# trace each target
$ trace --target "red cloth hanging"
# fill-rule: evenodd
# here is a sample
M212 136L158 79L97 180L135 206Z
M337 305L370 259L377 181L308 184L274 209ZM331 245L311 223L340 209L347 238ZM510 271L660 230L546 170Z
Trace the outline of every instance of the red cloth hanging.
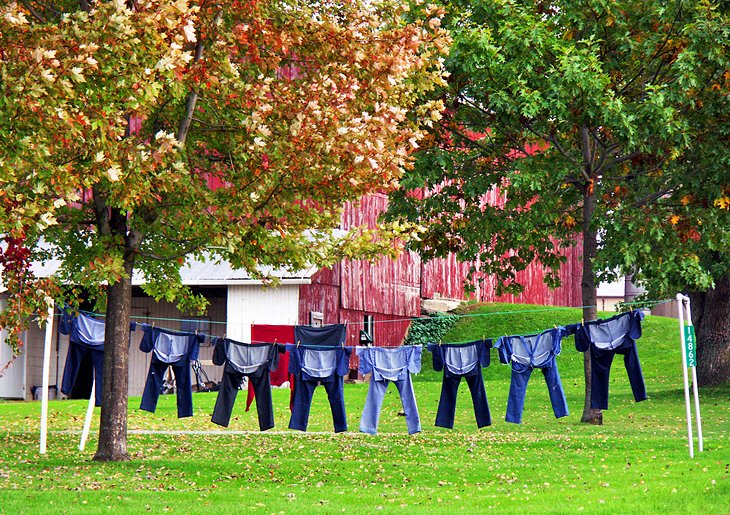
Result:
M294 325L262 325L252 325L251 334L251 343L278 343L282 344L294 342ZM280 357L278 368L270 373L271 386L280 386L289 380L290 389L293 393L294 385L294 377L288 373L289 363L289 351ZM246 410L248 412L255 396L252 384L249 380L248 385L248 393L246 405Z

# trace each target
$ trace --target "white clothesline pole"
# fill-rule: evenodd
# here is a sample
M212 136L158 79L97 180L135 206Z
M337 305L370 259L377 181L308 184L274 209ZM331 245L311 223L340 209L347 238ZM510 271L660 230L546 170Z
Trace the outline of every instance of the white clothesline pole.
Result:
M701 453L703 450L703 442L696 371L696 341L694 335L694 330L692 325L690 307L690 298L678 292L676 298L678 305L678 314L681 345L681 350L683 369L683 374L688 440L689 454L692 459L694 456L694 447L691 414L691 405L688 380L688 364L692 371L693 387L698 433L698 447ZM688 363L688 353L690 353L693 359L692 363ZM685 325L685 313L689 324ZM687 341L687 335L691 339L691 343ZM688 351L688 342L691 345Z
M697 377L696 366L696 359L695 362L695 366L691 366L694 402L695 406L695 414L697 427L698 447L699 452L703 452L703 437L701 419ZM689 297L685 297L686 313L686 319L689 327L693 327L693 324L691 316L691 306ZM696 340L694 341L695 349L695 354L697 345ZM694 330L692 330L692 334L694 335Z
M95 390L96 386L95 379L96 378L92 379L92 384L90 396L88 404L80 442L79 446L79 450L82 451L84 450L86 443L90 430L91 421L95 404Z
M46 321L42 376L40 437L40 454L45 454L47 449L47 431L48 409L48 396L50 368L50 359L53 331L53 325L54 303L51 299L49 306Z

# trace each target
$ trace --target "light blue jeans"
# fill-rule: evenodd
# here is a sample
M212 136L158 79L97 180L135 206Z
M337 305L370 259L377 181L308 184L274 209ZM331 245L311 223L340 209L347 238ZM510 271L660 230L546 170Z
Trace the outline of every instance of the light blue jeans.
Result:
M530 366L523 365L512 362L512 374L508 400L507 411L505 419L507 422L521 424L527 385L530 377L534 368ZM566 399L555 359L553 358L552 365L541 369L548 387L549 395L554 413L555 417L559 418L567 416L569 413Z
M384 379L379 381L371 380L365 404L361 418L359 431L376 435L383 401L388 385L391 381ZM406 374L404 380L393 381L400 395L402 405L404 410L408 432L411 434L417 433L421 431L420 417L419 415L410 374Z

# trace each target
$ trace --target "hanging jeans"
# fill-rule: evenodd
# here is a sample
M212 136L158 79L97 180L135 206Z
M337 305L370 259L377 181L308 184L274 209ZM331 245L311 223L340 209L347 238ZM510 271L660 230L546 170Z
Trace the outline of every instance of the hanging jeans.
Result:
M103 345L94 347L86 345L73 341L69 341L69 347L62 379L61 392L67 395L71 395L78 376L81 365L85 358L90 359L93 369L95 384L95 406L101 406L104 353Z
M105 321L93 318L81 313L76 317L64 312L59 320L59 332L64 335L69 335L69 346L61 384L61 392L68 396L71 395L79 375L80 370L85 359L89 360L92 366L95 384L95 406L101 406L104 353ZM130 330L134 330L134 325L131 325Z
M364 433L377 434L377 430L383 401L388 386L391 381L385 379L380 381L375 381L371 380L368 391L365 404L361 418L359 430ZM399 393L405 416L408 433L413 434L421 432L421 427L420 418L417 406L410 373L403 380L397 381L393 381Z
M603 350L594 346L590 347L592 380L591 387L591 408L596 409L608 409L609 381L609 376L612 363L616 354L623 355L625 366L635 401L639 402L648 399L635 341L634 342L626 342L619 347L609 350Z
M289 428L294 430L307 431L308 422L313 394L319 383L324 387L328 397L334 426L334 433L343 432L348 430L344 399L344 376L334 374L327 378L321 379L303 379L302 374L298 374L295 378L296 384L294 392L294 399Z
M249 384L254 388L260 430L264 431L274 427L273 404L269 374L271 370L277 368L280 353L284 351L284 346L275 344L247 344L223 338L217 338L212 361L216 365L225 365L224 373L222 379L212 417L212 422L227 427L230 421L231 415L239 389L244 377L249 377Z
M262 366L255 373L247 374L226 370L222 377L211 421L224 427L228 426L239 389L244 377L248 377L255 393L257 413L260 431L265 431L274 427L273 404L271 386L269 378L269 367Z
M589 351L591 356L591 408L596 409L608 409L609 376L612 363L615 355L619 354L624 356L624 363L629 379L635 401L639 402L648 399L643 376L638 356L636 341L641 337L642 332L641 323L644 317L644 312L635 310L617 315L608 319L601 319L583 324L576 324L568 328L575 333L575 345L577 350L581 352Z
M523 366L513 363L511 381L509 392L507 410L505 419L507 422L521 424L528 381L535 367ZM559 418L567 416L569 412L566 399L558 370L557 363L552 366L540 368L547 384L550 399L555 417Z
M500 337L493 346L498 349L500 360L503 364L510 364L512 371L506 416L505 421L512 423L520 424L522 420L527 384L534 369L541 369L547 385L553 411L556 418L566 417L569 413L566 399L557 366L556 356L560 354L562 338L571 332L563 326L530 335L517 335Z
M428 350L433 353L433 366L436 371L444 370L441 393L435 425L439 427L453 429L458 388L463 377L466 381L471 393L476 422L479 428L491 425L491 417L482 374L482 367L490 364L489 349L491 345L491 340L481 340L465 344L451 345L428 344Z
M307 430L309 416L313 394L318 385L322 385L327 393L333 419L334 431L339 432L347 431L347 425L344 400L344 378L349 370L349 359L352 351L351 347L307 347L296 345L286 345L286 350L290 352L289 371L295 378L295 386L291 405L292 411L289 425L290 429L303 431Z
M158 400L162 390L164 377L167 368L171 367L174 375L175 381L177 400L177 410L178 418L190 417L193 416L192 398L192 389L190 369L190 359L184 358L175 363L171 364L160 361L154 354L151 359L148 373L139 409L155 413Z
M422 345L395 348L357 347L357 354L360 359L360 373L365 374L372 373L367 396L360 423L360 431L376 435L383 401L388 386L392 381L398 390L405 415L407 428L410 435L421 431L420 419L413 389L411 373L420 373Z
M175 378L178 418L189 417L193 415L192 400L192 386L190 366L190 361L197 359L200 344L205 340L205 335L167 330L150 326L146 324L137 324L143 331L143 336L139 348L144 352L152 352L148 374L140 405L141 410L155 412L158 399L162 391L164 377L167 367L171 367Z

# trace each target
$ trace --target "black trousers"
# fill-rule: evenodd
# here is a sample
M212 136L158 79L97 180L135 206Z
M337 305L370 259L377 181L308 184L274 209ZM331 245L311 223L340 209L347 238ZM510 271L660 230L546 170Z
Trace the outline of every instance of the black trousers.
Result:
M483 379L480 366L477 374L462 375L447 375L445 370L443 378L441 395L439 403L435 425L439 427L453 429L455 414L456 402L459 385L463 376L466 381L471 393L476 421L479 428L491 425L491 416L489 408Z
M635 342L626 342L616 348L609 350L600 349L591 344L590 350L591 354L591 371L592 375L591 388L591 408L596 409L608 409L609 378L612 362L616 353L624 356L624 363L632 390L636 402L647 400L647 394Z
M268 366L262 366L255 372L251 374L243 374L226 368L221 381L211 421L224 427L228 427L239 388L244 376L248 376L254 390L260 430L265 431L274 427L273 402Z

